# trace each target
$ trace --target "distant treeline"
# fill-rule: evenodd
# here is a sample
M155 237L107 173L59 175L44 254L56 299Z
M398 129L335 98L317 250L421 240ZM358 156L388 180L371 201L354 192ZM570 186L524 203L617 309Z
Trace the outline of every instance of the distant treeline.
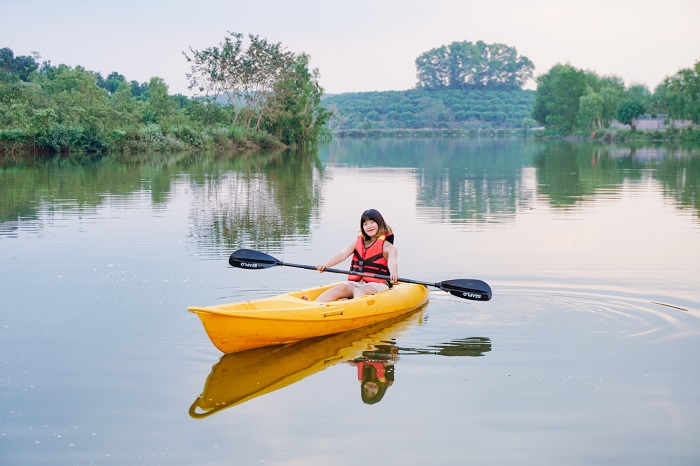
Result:
M449 129L490 129L529 128L535 126L536 122L532 118L532 110L535 100L535 92L526 90L497 91L491 90L459 90L453 89L435 90L413 89L414 90L357 93L350 93L326 96L322 101L324 106L333 114L329 121L332 130L337 131L357 129L367 130L380 129L416 129L420 128Z
M604 76L566 64L558 64L537 78L537 91L522 90L523 84L533 76L534 64L526 57L518 55L515 48L502 44L464 42L456 42L426 51L416 59L417 81L415 89L404 91L350 93L324 97L323 103L333 114L328 123L332 131L355 135L393 134L390 130L452 130L450 134L463 134L475 131L525 129L544 126L543 136L557 138L572 136L602 139L677 139L700 143L700 132L691 128L681 131L673 123L680 121L700 124L700 62L667 78L652 93L645 85L633 84L627 87L618 76ZM644 115L653 115L670 125L670 129L641 135L636 132L637 121ZM631 130L621 131L613 126L615 122L630 126Z
M398 91L351 93L326 96L322 102L333 115L328 124L334 132L352 130L372 131L390 129L442 129L467 130L529 128L537 123L532 119L532 111L535 99L533 91L522 90L523 84L532 77L534 66L527 57L519 56L515 48L502 44L487 44L481 41L475 43L463 41L441 46L422 53L415 61L418 81L414 90Z
M170 95L166 83L156 76L147 83L129 81L117 71L105 77L79 66L53 65L47 61L40 64L37 56L15 56L10 48L0 49L0 153L46 152L51 153L78 152L124 152L235 149L247 147L278 147L311 144L318 139L328 116L320 105L322 90L318 84L318 72L308 70L308 57L283 51L281 44L270 44L256 36L250 36L251 44L248 50L242 46L242 35L236 35L239 40L234 59L244 61L249 65L245 74L237 76L251 82L265 81L265 87L245 91L242 95L249 97L255 91L261 93L254 106L221 105L213 102L207 94L192 98L180 94ZM231 77L212 74L202 76L198 73L214 59L208 53L218 48L212 47L202 52L190 51L196 58L192 65L191 84L200 88L214 88Z
M679 70L676 74L668 77L651 92L646 86L637 84L626 87L621 78L614 76L600 76L593 72L580 69L568 64L564 65L560 64L554 66L546 73L537 78L537 88L533 117L545 126L551 135L563 135L575 133L586 134L607 134L615 120L630 127L634 134L639 118L644 114L661 115L668 121L690 121L695 124L700 124L700 61L691 68ZM690 130L691 136L697 140L697 132Z
M468 134L474 131L528 129L544 125L545 135L557 138L571 136L621 139L635 133L636 123L643 114L660 115L669 120L686 120L700 125L700 62L665 79L653 92L643 85L626 86L620 77L605 76L559 63L537 78L537 91L523 90L522 85L533 76L534 64L509 45L457 42L426 51L416 59L417 81L414 90L352 93L323 96L318 71L309 69L309 56L287 52L280 43L273 44L257 36L230 32L218 46L183 53L192 70L187 74L194 97L171 95L165 82L156 76L146 83L131 81L116 71L106 77L79 66L53 65L48 61L39 64L39 56L15 56L10 48L0 49L0 153L41 152L126 152L228 149L308 145L335 132L390 134L392 130L449 130L456 134ZM678 131L673 129L651 138L678 138L700 142L699 130ZM621 132L612 127L615 121L631 126L631 131Z

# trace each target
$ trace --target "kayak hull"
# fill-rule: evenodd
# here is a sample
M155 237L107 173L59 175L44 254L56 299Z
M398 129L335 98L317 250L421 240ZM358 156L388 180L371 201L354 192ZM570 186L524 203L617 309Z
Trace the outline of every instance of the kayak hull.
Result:
M425 286L417 284L399 283L387 291L358 298L324 303L315 302L314 298L338 283L328 285L257 300L203 307L188 307L189 311L198 315L210 340L223 353L232 353L254 348L290 343L301 340L338 333L366 326L407 313L427 303L429 292Z

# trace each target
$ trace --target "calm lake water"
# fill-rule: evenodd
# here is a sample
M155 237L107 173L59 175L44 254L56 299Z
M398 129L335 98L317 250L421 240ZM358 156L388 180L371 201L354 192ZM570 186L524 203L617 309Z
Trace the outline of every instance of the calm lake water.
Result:
M0 167L0 465L234 464L313 465L389 462L397 464L601 464L700 465L700 150L663 147L631 147L515 141L514 140L343 140L326 143L315 153L270 152L235 157L173 154L110 157L94 162L68 159ZM490 283L495 297L487 303L464 300L434 289L426 306L416 313L375 327L293 345L223 356L209 341L197 317L185 308L257 298L346 279L341 275L289 268L250 271L230 268L226 260L233 250L247 246L289 262L313 265L324 261L355 238L362 210L378 208L395 231L401 276L430 282L475 277ZM362 356L386 365L383 398L373 405L362 401L356 359Z

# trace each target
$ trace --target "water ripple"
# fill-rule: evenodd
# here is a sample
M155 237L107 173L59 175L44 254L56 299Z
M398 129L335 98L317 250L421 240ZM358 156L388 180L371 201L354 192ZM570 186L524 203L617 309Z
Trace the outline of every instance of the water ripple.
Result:
M518 342L543 340L564 340L571 344L582 347L593 345L614 346L625 341L646 345L690 338L700 336L700 307L693 303L680 303L670 298L664 299L604 290L583 290L567 289L560 286L499 286L494 289L494 297L489 303L465 302L440 292L433 292L421 327L411 334L406 344L425 347L457 338L483 337L497 340L496 347L503 341Z

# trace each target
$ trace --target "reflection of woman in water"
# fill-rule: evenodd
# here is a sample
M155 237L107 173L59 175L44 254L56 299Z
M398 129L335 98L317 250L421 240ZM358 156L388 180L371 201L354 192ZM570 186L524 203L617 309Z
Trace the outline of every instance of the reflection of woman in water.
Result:
M393 385L394 379L394 364L398 358L398 351L396 347L391 345L379 345L372 351L364 351L362 357L358 358L353 361L357 366L358 372L358 379L361 383L361 398L364 403L369 404L374 404L381 401L389 386Z

